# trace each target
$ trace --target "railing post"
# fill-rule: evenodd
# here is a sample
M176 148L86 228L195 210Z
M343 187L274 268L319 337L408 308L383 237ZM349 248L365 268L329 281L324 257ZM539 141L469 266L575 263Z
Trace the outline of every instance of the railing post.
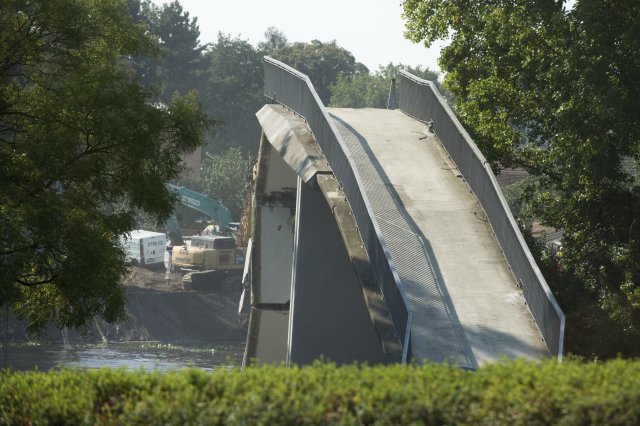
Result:
M393 110L397 109L397 96L396 83L396 79L392 77L387 105L387 109L389 109Z

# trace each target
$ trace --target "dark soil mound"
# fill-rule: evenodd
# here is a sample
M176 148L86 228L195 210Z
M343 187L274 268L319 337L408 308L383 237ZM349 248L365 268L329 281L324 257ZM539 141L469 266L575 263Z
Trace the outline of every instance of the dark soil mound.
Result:
M209 292L202 290L183 290L181 276L171 275L168 280L163 270L150 270L134 266L131 273L125 281L127 300L127 320L121 324L111 325L98 320L84 335L70 331L66 333L70 341L137 341L142 340L168 342L192 342L215 343L226 341L244 341L247 335L239 328L237 316L240 293L228 291ZM20 341L29 339L24 322L11 319L9 323L9 341ZM56 341L63 340L63 333L51 327L42 338Z

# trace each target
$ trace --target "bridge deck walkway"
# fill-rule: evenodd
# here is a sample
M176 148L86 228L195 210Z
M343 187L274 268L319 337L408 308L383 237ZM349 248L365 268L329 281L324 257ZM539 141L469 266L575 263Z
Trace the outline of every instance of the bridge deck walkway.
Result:
M412 330L413 356L418 360L446 361L464 367L474 368L487 362L506 357L546 358L549 354L496 240L482 208L434 135L427 132L426 125L398 111L375 109L328 109L352 156L362 180L376 220L414 310Z

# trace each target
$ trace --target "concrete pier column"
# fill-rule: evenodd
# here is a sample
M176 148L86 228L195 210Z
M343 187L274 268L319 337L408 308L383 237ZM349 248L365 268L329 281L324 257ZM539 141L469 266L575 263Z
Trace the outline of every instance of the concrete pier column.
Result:
M253 202L253 218L251 264L251 313L245 357L245 365L251 362L259 364L271 363L306 364L321 358L339 363L366 362L372 364L402 361L403 348L366 250L351 207L308 126L302 118L280 106L266 105L256 114L263 128Z
M321 357L339 363L365 362L372 363L382 363L386 361L382 345L373 326L364 298L361 284L352 264L333 214L322 192L312 185L299 180L297 197L294 257L294 267L288 353L287 364L308 364Z
M261 140L253 210L253 226L252 235L254 247L251 256L251 308L247 346L244 363L273 364L282 363L286 360L291 286L297 175L285 162L263 133Z

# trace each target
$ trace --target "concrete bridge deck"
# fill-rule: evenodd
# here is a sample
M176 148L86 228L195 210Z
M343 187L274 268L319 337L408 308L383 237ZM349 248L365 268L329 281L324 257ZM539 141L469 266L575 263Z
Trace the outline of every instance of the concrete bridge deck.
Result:
M504 357L546 358L550 355L496 240L482 208L436 137L427 131L426 125L396 110L364 109L328 109L354 160L378 224L413 308L412 339L413 356L418 360L447 361L463 367L472 368Z

